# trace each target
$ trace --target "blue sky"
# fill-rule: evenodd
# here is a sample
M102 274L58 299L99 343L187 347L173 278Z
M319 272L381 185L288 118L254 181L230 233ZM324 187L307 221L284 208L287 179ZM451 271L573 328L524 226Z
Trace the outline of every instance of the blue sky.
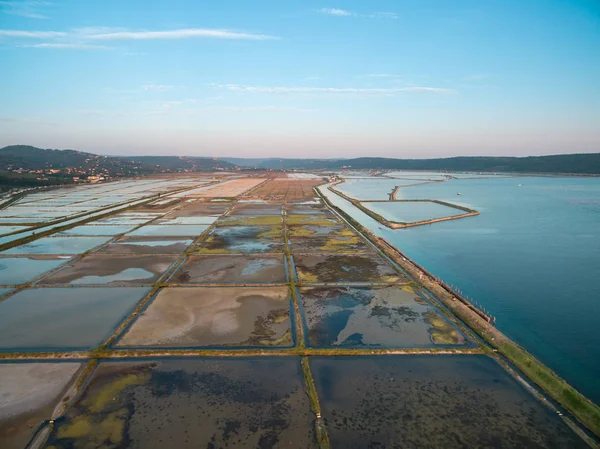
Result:
M0 0L0 145L29 144L47 148L73 148L105 154L177 154L215 156L347 157L360 156L427 157L462 155L527 155L600 151L600 3L596 0L362 0L317 1L309 0L186 0L103 0Z

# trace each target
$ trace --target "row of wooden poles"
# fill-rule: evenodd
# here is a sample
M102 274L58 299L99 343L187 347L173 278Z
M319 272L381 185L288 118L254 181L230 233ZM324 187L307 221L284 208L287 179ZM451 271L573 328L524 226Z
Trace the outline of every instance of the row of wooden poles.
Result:
M441 283L447 288L459 294L461 297L463 299L476 308L482 313L489 319L490 324L495 325L496 321L496 316L492 315L483 305L472 298L470 298L466 295L457 287L451 284L449 285L442 280L436 277L437 282Z

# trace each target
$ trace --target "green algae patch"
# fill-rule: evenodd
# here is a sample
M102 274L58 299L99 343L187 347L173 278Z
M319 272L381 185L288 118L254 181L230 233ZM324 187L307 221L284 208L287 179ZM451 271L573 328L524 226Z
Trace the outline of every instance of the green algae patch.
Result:
M314 429L309 400L304 393L304 387L299 357L228 358L205 357L189 359L168 358L151 361L108 361L100 363L89 384L84 396L74 405L65 418L58 419L52 428L46 448L64 449L119 448L166 448L189 449L203 447L314 447ZM115 394L99 413L92 413L85 403L103 391Z
M401 289L409 293L417 294L415 289L411 284L407 284L402 286Z
M407 280L382 258L374 254L317 254L311 255L302 254L294 256L295 265L301 282L342 283L365 282L378 282L391 283Z
M426 321L432 326L429 331L431 339L434 344L439 344L452 345L461 343L461 339L456 329L449 323L436 313L433 310L424 314Z
M298 278L300 282L314 283L319 282L319 279L317 275L309 272L310 271L305 271L297 267L297 272Z
M344 225L339 224L331 226L299 225L290 225L288 228L288 232L290 237L298 238L305 237L354 237L357 235Z
M299 225L322 226L333 226L341 224L337 219L333 218L328 218L319 216L295 215L287 215L286 218L286 223L289 225Z
M213 228L208 236L204 239L196 246L195 251L199 254L215 254L269 252L282 252L284 244L283 233L283 229L280 222L279 226L241 226L221 226Z
M340 251L354 251L353 247L362 243L363 243L359 238L354 236L355 237L338 238L334 238L328 239L324 245L320 247L320 250L325 251L339 252Z
M373 252L372 247L368 245L356 235L348 236L343 236L336 234L331 235L322 235L306 237L300 237L294 236L290 238L291 251L295 253L312 253L316 252L343 253L356 253Z
M300 227L296 226L294 227L290 227L289 232L289 236L294 237L311 237L316 235L316 231L315 230L308 227Z
M94 395L85 399L81 404L85 407L92 413L99 413L126 388L131 385L139 385L143 384L147 381L147 377L142 374L130 374L123 377L108 385L103 389L99 391Z
M288 329L285 334L278 338L273 339L270 334L265 338L261 338L261 336L254 337L249 340L249 344L257 346L291 346L293 343L293 339L292 330Z
M53 444L47 447L83 449L102 447L121 447L126 445L127 439L126 428L134 409L128 406L127 393L130 388L147 384L150 379L150 373L147 369L141 368L121 376L110 374L91 385L80 400L60 423L56 426L52 436Z
M258 216L254 217L250 216L229 216L220 221L220 226L273 226L282 224L282 216Z
M281 239L282 237L282 229L278 227L273 227L266 230L258 233L256 237L261 240Z

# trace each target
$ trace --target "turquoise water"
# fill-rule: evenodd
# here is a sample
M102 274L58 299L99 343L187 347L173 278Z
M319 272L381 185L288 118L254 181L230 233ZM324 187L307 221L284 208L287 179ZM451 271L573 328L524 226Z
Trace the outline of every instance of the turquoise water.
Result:
M497 327L526 348L596 403L600 403L600 346L597 341L597 330L600 311L600 178L573 178L526 177L516 178L458 180L399 189L404 199L429 197L462 204L480 211L479 216L407 229L391 230L383 227L339 197L333 200L367 227L386 239L435 275L458 287L497 317Z

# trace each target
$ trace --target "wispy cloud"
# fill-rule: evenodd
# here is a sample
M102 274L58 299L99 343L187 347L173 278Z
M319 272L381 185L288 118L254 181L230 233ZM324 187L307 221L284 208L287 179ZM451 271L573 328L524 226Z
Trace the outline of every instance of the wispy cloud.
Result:
M277 37L260 34L256 34L217 29L204 29L196 28L165 31L132 31L124 29L104 27L74 28L68 32L60 31L0 30L0 38L4 37L13 38L15 45L23 47L92 50L109 48L96 44L100 41L141 40L167 40L197 38L209 38L235 40L261 40L278 39ZM35 45L24 45L18 39L51 39L51 42L46 42Z
M263 40L276 39L276 37L262 34L258 34L244 33L227 30L217 29L209 29L194 28L190 29L182 29L166 31L123 31L93 34L86 36L90 39L99 40L141 40L164 39L180 39L204 37L205 38L231 39L250 40Z
M365 14L361 14L357 13L347 10L335 8L322 8L317 10L318 13L334 16L343 17L357 17L377 19L398 19L398 15L393 12L374 12Z
M18 1L2 0L0 3L0 10L4 13L28 18L41 19L46 19L49 17L41 12L44 8L53 5L50 2L41 0L24 0Z
M273 86L253 86L233 84L213 84L214 87L231 91L238 92L275 94L347 94L370 95L394 95L406 93L456 93L454 89L424 86L414 86L394 88L373 88L351 87L318 87L296 86L291 87Z
M23 38L36 38L43 39L50 38L63 37L68 34L64 32L48 31L34 31L12 30L0 30L0 36L12 37Z
M325 14L337 16L354 16L355 14L349 11L341 9L333 8L322 8L317 11L323 14Z
M63 49L84 50L107 50L112 48L110 47L98 45L94 45L79 43L39 43L41 44L21 45L22 47L37 48Z

